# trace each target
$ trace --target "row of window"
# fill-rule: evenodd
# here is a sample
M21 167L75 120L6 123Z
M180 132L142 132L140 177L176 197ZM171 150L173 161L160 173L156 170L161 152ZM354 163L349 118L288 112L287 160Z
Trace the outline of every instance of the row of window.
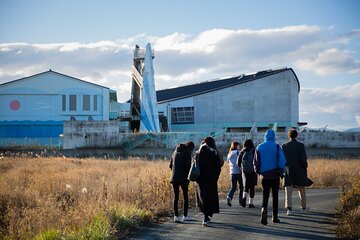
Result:
M174 124L193 124L194 122L194 107L178 107L176 108L171 108L171 123Z
M77 111L77 95L68 95L68 99L67 96L67 95L62 95L62 111L68 111L66 110L73 111ZM91 99L91 95L82 95L82 110L85 111L90 111L91 105L90 101ZM97 111L98 109L98 99L97 95L93 95L93 102L92 107L93 105L93 111ZM67 102L69 106L69 108L67 108L67 107Z

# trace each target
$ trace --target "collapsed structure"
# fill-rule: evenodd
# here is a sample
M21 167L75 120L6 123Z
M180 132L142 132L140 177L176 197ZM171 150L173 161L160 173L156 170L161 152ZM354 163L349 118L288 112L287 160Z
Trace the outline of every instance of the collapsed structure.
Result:
M151 49L150 43L147 43L146 50L140 49L138 45L136 45L134 52L133 64L132 69L132 88L130 106L130 111L132 117L130 121L130 129L134 131L139 130L142 132L152 132L156 133L160 131L159 124L159 119L157 105L157 101L155 89L155 84L153 64L154 53Z

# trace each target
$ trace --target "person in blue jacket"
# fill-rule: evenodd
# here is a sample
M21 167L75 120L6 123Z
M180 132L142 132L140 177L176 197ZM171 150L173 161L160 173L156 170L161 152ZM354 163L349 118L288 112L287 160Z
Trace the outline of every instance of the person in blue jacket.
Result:
M270 188L272 191L273 202L272 211L272 219L273 223L279 223L280 221L278 217L278 195L280 184L280 177L284 176L285 170L285 166L286 160L282 149L279 145L275 143L275 133L271 128L265 132L264 141L256 147L254 162L255 169L256 173L262 176L262 181L263 197L261 213L261 223L265 225L267 224L267 209L269 198L270 192Z

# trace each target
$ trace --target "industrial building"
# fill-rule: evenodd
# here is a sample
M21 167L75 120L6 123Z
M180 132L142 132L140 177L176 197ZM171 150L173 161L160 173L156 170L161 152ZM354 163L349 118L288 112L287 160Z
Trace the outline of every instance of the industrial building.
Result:
M38 74L12 81L0 84L0 139L33 138L38 139L41 146L41 138L59 138L59 135L63 133L63 121L69 120L102 121L108 121L114 113L110 113L111 103L117 103L116 92L106 87L92 83L50 70Z
M289 68L284 68L280 69L274 69L222 79L218 79L185 86L157 91L158 108L161 115L166 115L169 132L199 131L216 132L225 129L232 132L238 132L261 131L267 129L271 124L276 126L279 131L285 131L286 128L293 127L298 127L307 123L299 123L299 98L300 86L299 81L293 69Z
M299 101L300 83L293 69L289 68L273 69L227 78L213 80L195 84L168 89L155 91L155 83L152 62L155 56L148 43L146 53L136 45L134 52L132 71L132 84L130 104L129 108L130 118L122 117L121 119L130 121L129 129L134 132L138 130L156 132L161 131L184 132L214 132L223 131L240 132L259 131L267 129L272 125L282 132L291 127L298 127L307 123L299 123ZM160 122L159 127L145 127L144 123L151 121L154 126L156 121ZM147 82L151 83L146 87Z
M117 122L119 133L130 132L204 132L211 133L224 131L237 132L262 131L273 125L280 131L284 131L288 128L301 126L307 123L299 123L299 100L300 84L295 72L290 68L272 69L238 76L212 80L179 87L155 91L155 82L153 64L154 52L148 43L145 50L136 45L133 58L131 98L127 103L117 103L116 91L112 90L107 87L92 83L51 70L27 77L5 83L0 84L0 146L27 145L48 145L56 145L64 131L64 121L108 122L112 120ZM113 126L114 122L108 123Z

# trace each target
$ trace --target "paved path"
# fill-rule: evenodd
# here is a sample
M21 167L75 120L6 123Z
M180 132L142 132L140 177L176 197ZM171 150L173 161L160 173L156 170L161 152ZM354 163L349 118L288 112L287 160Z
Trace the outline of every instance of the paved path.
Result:
M256 209L244 208L236 204L235 197L234 198L232 207L228 207L224 199L220 200L220 214L215 214L208 227L204 227L200 224L204 216L200 213L196 214L193 209L194 221L182 223L167 222L162 224L156 224L146 227L136 234L130 237L130 239L209 239L291 239L335 239L334 233L335 225L332 218L337 206L338 202L339 189L307 189L307 200L310 210L306 213L301 213L299 207L299 198L295 190L293 194L293 216L287 216L284 207L284 192L282 189L279 194L279 217L282 223L272 223L271 218L271 209L269 209L268 225L265 226L259 223L260 217L260 209L261 193L257 192L255 198ZM272 203L270 196L269 207Z

